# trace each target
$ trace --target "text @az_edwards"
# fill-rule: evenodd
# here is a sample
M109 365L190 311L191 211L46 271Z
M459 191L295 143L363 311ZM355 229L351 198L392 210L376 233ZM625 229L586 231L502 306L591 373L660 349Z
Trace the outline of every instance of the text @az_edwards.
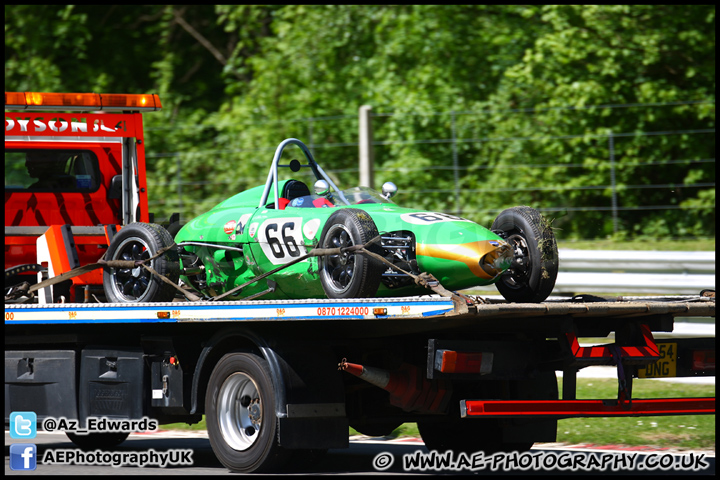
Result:
M88 417L86 421L86 425L83 429L78 420L63 417L57 418L49 417L43 420L42 425L43 429L47 432L51 432L58 431L83 435L93 433L122 433L145 432L157 432L159 427L158 421L147 417L140 419L114 419L103 417Z

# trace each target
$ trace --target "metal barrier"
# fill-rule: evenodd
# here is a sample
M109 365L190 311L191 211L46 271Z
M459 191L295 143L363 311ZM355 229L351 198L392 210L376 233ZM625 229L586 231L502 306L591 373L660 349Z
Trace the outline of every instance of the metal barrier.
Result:
M645 251L582 250L566 249L559 249L560 269L553 294L604 293L689 294L698 294L702 289L715 289L715 252Z

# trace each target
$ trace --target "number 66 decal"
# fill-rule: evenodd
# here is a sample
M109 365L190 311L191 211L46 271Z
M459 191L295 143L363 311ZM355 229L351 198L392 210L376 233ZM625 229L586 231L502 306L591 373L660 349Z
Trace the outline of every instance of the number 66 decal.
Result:
M469 220L445 213L431 212L416 212L412 213L401 214L401 219L408 223L419 225L423 225L439 223L443 222L456 221L469 222Z
M298 217L296 218L285 218L280 221L273 219L265 221L258 229L258 241L265 255L271 263L278 265L286 263L296 258L306 254L302 233L302 219Z

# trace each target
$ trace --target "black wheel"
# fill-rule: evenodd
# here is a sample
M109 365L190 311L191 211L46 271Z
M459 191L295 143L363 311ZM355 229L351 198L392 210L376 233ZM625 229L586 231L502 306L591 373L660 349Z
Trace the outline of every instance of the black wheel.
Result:
M554 372L536 372L533 377L511 381L487 381L472 383L455 383L448 415L444 418L430 418L417 423L422 439L429 450L463 452L471 454L482 450L487 456L498 452L527 451L537 442L552 442L556 440L557 419L510 419L460 418L460 400L499 399L536 400L558 400L557 380Z
M381 276L384 269L382 262L363 254L345 253L340 255L330 255L319 258L320 279L325 292L328 298L355 298L374 297L381 282ZM371 217L365 211L354 209L341 209L334 213L327 221L321 235L319 248L339 248L364 244L378 235L378 231ZM379 248L375 245L367 249L375 253L379 253Z
M291 454L278 444L278 422L275 412L275 400L273 386L267 363L264 359L256 355L247 353L231 353L222 357L212 372L207 389L205 410L208 433L212 448L219 461L231 471L240 472L264 472L281 470Z
M108 302L115 303L158 302L172 301L176 290L140 265L134 268L106 268L103 275L103 286ZM154 224L134 223L124 227L115 236L106 254L106 260L145 260L151 258L161 249L173 245L173 239L162 226ZM178 283L179 275L179 265L177 249L172 247L159 257L151 261L149 266L160 274L165 276L174 283Z
M113 448L125 441L129 435L129 433L120 432L98 433L91 433L86 435L82 435L66 432L67 437L76 445L85 450L93 450L97 449L104 450Z
M502 211L493 223L491 229L500 235L512 246L514 253L512 265L496 282L497 289L507 301L520 303L536 303L544 301L551 293L556 281L559 265L556 240L549 223L537 210L526 206L519 206Z

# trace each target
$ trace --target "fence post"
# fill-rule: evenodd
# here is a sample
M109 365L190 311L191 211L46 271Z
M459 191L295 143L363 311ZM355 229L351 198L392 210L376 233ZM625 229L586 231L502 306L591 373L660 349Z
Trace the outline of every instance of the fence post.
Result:
M608 134L609 148L610 163L611 185L611 201L612 209L613 229L613 233L617 235L618 227L618 216L617 193L616 187L615 164L614 137L612 131Z
M315 156L314 148L313 135L313 118L309 118L308 121L308 148L313 156Z
M374 188L374 164L373 139L371 119L371 113L372 107L369 105L362 105L359 109L359 140L358 144L359 148L359 185Z
M182 188L181 165L181 161L179 156L176 157L177 171L177 191L179 203L178 204L178 211L181 218L183 214L182 193Z
M456 210L458 217L461 213L459 181L458 158L457 143L456 126L456 120L455 111L450 111L451 116L452 150L453 169L454 177L454 187Z

